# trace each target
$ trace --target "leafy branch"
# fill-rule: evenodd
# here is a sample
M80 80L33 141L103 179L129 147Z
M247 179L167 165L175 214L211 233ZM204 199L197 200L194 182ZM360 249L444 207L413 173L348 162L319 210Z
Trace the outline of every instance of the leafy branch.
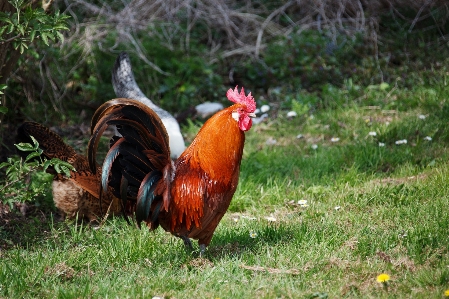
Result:
M39 143L35 138L31 136L33 144L25 143L14 144L21 151L26 152L30 152L25 159L17 157L9 157L6 162L0 163L0 169L5 168L6 170L6 182L4 186L0 188L0 194L4 194L3 201L12 196L16 197L14 201L21 200L21 201L30 200L39 193L44 191L41 185L30 191L30 184L26 182L26 178L39 171L45 172L49 167L53 167L57 173L61 173L70 178L70 171L76 171L74 167L69 163L56 158L48 160L42 157L43 150L39 148ZM7 201L11 206L13 201L12 199Z
M0 28L0 45L7 43L12 42L15 49L19 49L22 54L28 47L28 45L33 42L35 38L40 38L48 46L50 40L54 42L58 39L63 42L64 38L60 31L69 30L67 20L69 16L56 12L52 15L46 14L42 8L33 9L31 6L26 4L24 0L9 0L8 2L15 8L15 12L0 12L0 21L2 25Z

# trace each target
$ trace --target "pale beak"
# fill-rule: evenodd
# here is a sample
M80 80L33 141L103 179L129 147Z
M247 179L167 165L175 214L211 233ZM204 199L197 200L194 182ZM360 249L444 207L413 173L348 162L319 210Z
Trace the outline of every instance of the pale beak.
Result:
M254 113L248 113L247 115L250 117L255 118L256 116L256 114Z

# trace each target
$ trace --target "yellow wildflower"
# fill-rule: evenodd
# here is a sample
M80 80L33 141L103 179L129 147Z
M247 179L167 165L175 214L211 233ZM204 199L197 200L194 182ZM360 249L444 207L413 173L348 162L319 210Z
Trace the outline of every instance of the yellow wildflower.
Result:
M381 283L385 283L390 280L390 276L387 274L383 273L377 276L377 282Z
M445 297L449 297L449 289L447 290L445 290L444 295Z

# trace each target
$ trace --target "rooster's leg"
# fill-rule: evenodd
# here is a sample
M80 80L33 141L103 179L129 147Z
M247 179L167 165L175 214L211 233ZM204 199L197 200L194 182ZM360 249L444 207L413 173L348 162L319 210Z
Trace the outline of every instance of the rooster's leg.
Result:
M205 244L201 244L199 245L200 251L200 257L202 257L205 253L206 246Z
M193 250L193 247L191 242L189 238L185 236L179 236L179 238L181 238L184 242L185 246L189 248L191 250Z

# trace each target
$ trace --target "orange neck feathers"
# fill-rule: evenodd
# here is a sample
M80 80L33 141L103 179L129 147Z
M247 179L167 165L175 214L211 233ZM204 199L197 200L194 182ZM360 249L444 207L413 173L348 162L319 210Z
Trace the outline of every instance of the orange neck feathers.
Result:
M200 168L209 175L211 179L215 179L229 181L236 168L240 165L245 138L244 132L239 129L237 121L232 117L232 113L239 104L236 104L217 113L205 123L190 146L185 151L181 157L185 156L190 158L190 163Z

